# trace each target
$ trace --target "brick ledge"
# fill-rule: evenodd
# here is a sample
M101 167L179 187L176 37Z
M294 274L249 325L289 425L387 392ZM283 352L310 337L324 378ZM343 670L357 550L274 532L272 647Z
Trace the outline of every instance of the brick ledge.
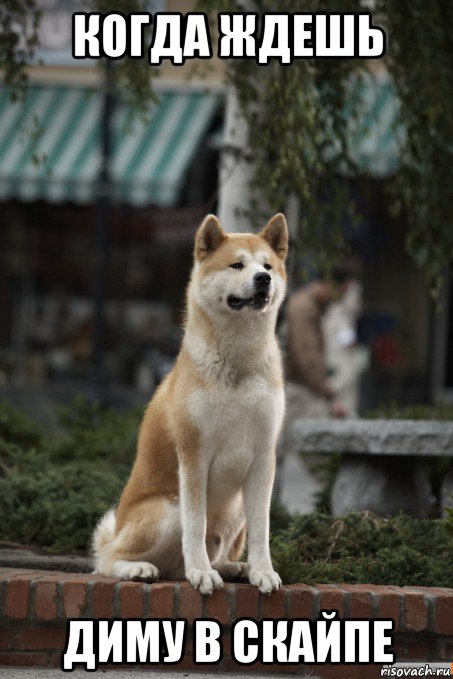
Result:
M217 619L224 627L225 654L221 668L229 670L306 671L308 666L289 668L269 666L236 667L229 654L228 631L234 620L241 617L264 618L317 618L321 609L337 609L342 618L392 618L395 622L395 650L398 661L451 661L453 657L453 589L342 584L309 586L301 584L289 585L269 596L263 596L251 585L226 583L224 589L204 598L186 582L162 581L151 585L86 574L0 568L0 665L59 666L66 635L66 621L70 618L186 618L190 624L195 618L206 617ZM376 666L347 666L339 673L339 666L316 666L314 673L319 677L378 677ZM193 667L189 640L187 647L189 654L178 667L188 669Z

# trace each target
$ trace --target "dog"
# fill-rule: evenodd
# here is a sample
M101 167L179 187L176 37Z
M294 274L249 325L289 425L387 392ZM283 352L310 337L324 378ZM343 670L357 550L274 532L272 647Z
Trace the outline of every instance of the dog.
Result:
M275 467L275 450L284 415L284 391L281 358L276 336L277 314L286 293L285 261L288 249L288 232L285 216L277 213L259 234L225 233L215 215L207 215L196 233L193 270L187 292L185 330L181 348L174 367L156 391L145 413L140 429L135 463L117 508L110 510L100 521L92 538L96 571L104 575L135 580L155 581L158 577L186 579L204 595L223 586L223 579L246 579L266 594L281 587L281 579L273 569L269 547L269 514ZM248 532L248 563L240 561Z

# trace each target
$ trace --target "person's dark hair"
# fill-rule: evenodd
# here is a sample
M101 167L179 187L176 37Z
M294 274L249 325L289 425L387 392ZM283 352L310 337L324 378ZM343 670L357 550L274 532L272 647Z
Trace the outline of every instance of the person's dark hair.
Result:
M354 274L350 267L344 266L338 266L333 269L330 277L332 281L338 284L342 284L348 280L354 277Z

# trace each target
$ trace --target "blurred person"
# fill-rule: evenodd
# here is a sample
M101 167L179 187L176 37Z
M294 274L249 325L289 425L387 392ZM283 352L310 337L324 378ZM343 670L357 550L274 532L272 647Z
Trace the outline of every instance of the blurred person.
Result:
M286 419L288 427L296 418L346 417L347 408L337 395L329 379L327 371L323 325L323 317L329 306L334 300L342 297L351 278L350 272L345 269L336 269L329 280L318 279L298 289L290 296L287 309L287 415Z
M363 308L362 291L362 284L356 279L351 279L347 283L343 296L329 306L323 318L323 327L327 368L329 375L329 383L337 399L343 404L348 417L356 417L358 413L359 387L361 375L367 367L368 359L368 350L358 342L357 323Z
M278 450L276 478L273 496L291 510L302 513L313 510L315 494L320 490L319 483L304 459L298 455L290 440L290 432L294 421L300 418L314 418L347 417L347 408L337 396L329 380L326 363L325 345L323 327L323 317L329 306L334 300L342 297L352 274L347 269L339 269L334 271L330 280L318 279L295 290L289 297L286 313L286 345L287 349L286 372L287 379L286 390L286 412L285 425Z

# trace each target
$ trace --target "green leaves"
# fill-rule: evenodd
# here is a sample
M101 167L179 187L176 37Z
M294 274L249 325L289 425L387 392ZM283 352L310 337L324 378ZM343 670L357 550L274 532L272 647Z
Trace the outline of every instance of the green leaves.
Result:
M79 398L73 407L60 411L60 433L46 436L35 423L8 406L0 406L0 515L8 518L0 524L0 539L36 544L51 551L80 550L88 549L93 529L98 519L117 501L129 475L135 449L135 441L140 417L138 412L118 413L91 405Z
M354 59L296 59L290 67L271 62L266 66L257 66L253 59L236 59L229 64L229 79L235 84L245 117L248 121L255 171L249 212L258 224L263 220L259 210L276 211L284 209L289 196L294 193L300 200L301 216L295 245L300 261L308 252L320 269L329 269L343 255L346 246L341 225L346 215L354 224L359 222L346 186L338 177L338 167L353 167L348 156L346 129L347 116L354 116L354 102L348 101L349 110L345 116L346 88L351 73L371 66L366 61ZM400 119L406 134L399 172L390 180L392 199L391 212L405 215L408 225L406 250L425 274L433 296L438 297L446 270L453 261L453 232L450 211L453 195L451 179L453 127L453 52L451 45L450 27L453 23L453 5L439 0L394 2L379 0L373 10L376 24L383 26L387 33L388 55L381 63L392 74L401 104ZM285 0L279 3L279 12L338 12L338 3L333 0ZM242 3L227 0L199 0L199 8L211 12L244 11ZM259 14L275 11L275 4L269 0L256 0L250 7ZM357 12L363 9L361 2L350 0L340 6L343 12ZM326 150L333 141L337 152L333 158L326 157Z
M35 0L7 0L0 4L0 66L5 84L13 86L18 94L27 82L26 68L33 60L39 40L38 26L39 26L40 13Z

